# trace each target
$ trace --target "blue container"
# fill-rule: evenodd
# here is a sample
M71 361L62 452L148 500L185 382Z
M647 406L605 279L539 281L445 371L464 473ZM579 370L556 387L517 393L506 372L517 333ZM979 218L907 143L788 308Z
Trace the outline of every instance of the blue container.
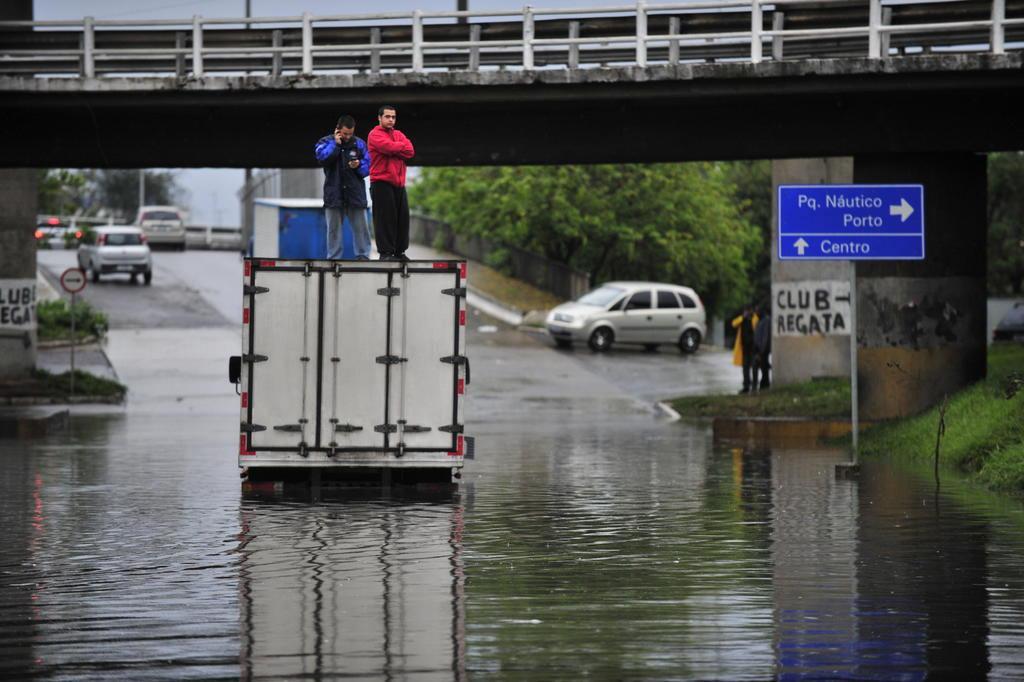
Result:
M326 221L321 199L257 199L254 203L254 236L251 256L270 258L299 259L323 259L327 257ZM342 258L352 260L355 256L351 227L346 219L342 232L343 251Z

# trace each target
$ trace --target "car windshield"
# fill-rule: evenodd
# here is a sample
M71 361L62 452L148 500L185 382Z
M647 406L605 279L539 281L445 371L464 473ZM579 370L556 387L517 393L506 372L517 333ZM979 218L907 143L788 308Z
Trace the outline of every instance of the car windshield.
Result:
M105 242L108 245L118 246L137 245L142 243L139 234L133 233L108 233Z
M615 300L625 292L625 290L617 287L609 286L604 286L590 292L581 297L577 302L581 304L599 307L606 306Z
M164 221L179 221L180 217L177 213L170 211L149 211L142 214L140 221L153 221L157 220Z

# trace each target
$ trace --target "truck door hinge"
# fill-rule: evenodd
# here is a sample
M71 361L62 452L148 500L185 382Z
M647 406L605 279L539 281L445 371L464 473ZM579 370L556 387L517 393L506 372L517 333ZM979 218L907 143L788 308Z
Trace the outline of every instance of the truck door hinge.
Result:
M441 362L452 364L457 366L460 365L465 365L466 369L465 373L466 375L466 385L470 385L471 378L469 358L467 356L459 355L454 355L452 356L447 356L440 358Z
M455 288L448 288L442 290L442 294L447 295L458 297L466 297L467 293L466 287L457 287Z
M390 365L399 364L407 361L407 358L402 358L398 356L392 355L385 355L376 357L376 362L380 364Z
M268 356L250 353L242 355L242 361L246 363L255 363L259 362L268 361Z
M396 287L385 287L377 290L377 294L379 295L391 297L392 296L399 296L401 292L400 288Z
M402 426L403 433L423 433L431 431L431 427L419 425L414 425L406 424L404 420L399 420L399 424L403 425Z
M276 425L272 428L276 431L289 432L301 432L307 420L302 419L300 423L294 424L290 424Z
M243 293L246 295L254 295L264 293L266 293L270 291L268 287L258 286L245 284L243 287Z
M253 433L267 430L266 429L266 426L261 425L252 423L240 423L240 431L244 433Z
M464 432L464 425L460 424L452 424L448 425L445 425L438 427L438 431L446 432L454 434L460 434Z
M334 431L337 432L350 433L364 430L362 426L354 425L349 423L343 424L339 424L335 418L330 420L334 425Z
M397 432L397 424L382 424L374 426L374 431L378 433L393 433Z

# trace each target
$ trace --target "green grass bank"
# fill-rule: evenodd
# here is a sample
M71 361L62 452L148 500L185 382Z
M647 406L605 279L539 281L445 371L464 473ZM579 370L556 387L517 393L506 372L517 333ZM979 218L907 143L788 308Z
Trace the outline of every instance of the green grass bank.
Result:
M1000 343L989 346L987 378L949 397L945 417L945 431L940 443L940 465L964 471L974 480L993 490L1024 494L1024 344ZM710 417L767 417L850 418L850 383L844 379L825 379L774 388L761 394L687 397L671 401L672 406L683 416ZM876 425L863 433L860 440L861 456L889 456L900 459L929 462L934 459L940 408L936 406L915 417Z

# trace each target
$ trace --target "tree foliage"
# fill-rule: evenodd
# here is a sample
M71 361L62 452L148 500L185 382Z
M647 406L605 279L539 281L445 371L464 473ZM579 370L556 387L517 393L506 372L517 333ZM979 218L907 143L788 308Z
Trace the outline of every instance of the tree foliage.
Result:
M47 169L40 172L38 195L39 212L60 215L109 215L128 220L134 219L138 206L139 174L137 170L110 169L94 170ZM183 198L184 192L178 184L174 173L169 171L145 171L145 200L147 204L174 204Z
M988 277L989 293L995 295L1012 294L1019 297L1024 291L1024 152L990 153L988 163Z
M591 273L593 284L615 279L640 279L681 283L696 289L712 312L731 310L748 301L751 294L750 271L763 247L760 231L741 213L734 186L722 164L691 164L613 165L425 169L412 189L413 206L449 223L457 233L486 236L498 242L515 245Z

